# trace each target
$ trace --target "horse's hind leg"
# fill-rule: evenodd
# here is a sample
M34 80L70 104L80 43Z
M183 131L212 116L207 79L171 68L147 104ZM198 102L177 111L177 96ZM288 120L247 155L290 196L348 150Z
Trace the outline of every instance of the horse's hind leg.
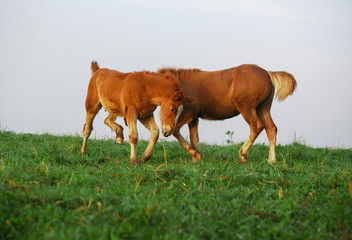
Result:
M250 129L250 135L241 148L239 152L241 162L247 162L248 152L250 148L264 127L263 124L257 115L257 114L255 109L251 109L242 111L239 109L242 115L246 121L249 125Z
M116 116L109 114L107 118L105 119L104 123L109 127L116 133L116 142L120 144L122 144L124 139L123 132L123 127L115 122L116 118Z
M270 163L274 163L276 160L276 156L275 152L276 146L276 142L277 128L273 121L271 117L270 110L270 106L263 108L262 110L261 108L258 112L259 117L264 124L264 125L269 142L269 153L268 162Z
M96 104L92 105L87 105L86 103L86 121L84 125L83 132L83 136L84 138L82 147L81 151L84 155L86 152L87 140L89 137L93 128L93 121L97 113L98 113L102 106L99 101Z
M150 131L151 137L148 145L142 157L143 164L144 163L146 163L151 157L155 144L159 137L159 130L155 122L153 114L151 114L151 115L143 119L140 119L140 122Z
M97 113L98 113L102 106L99 100L99 98L95 83L93 78L91 78L88 88L87 95L85 103L86 113L86 121L84 125L83 132L83 136L84 138L82 147L81 151L84 155L86 152L87 139L88 139L93 129L93 121Z

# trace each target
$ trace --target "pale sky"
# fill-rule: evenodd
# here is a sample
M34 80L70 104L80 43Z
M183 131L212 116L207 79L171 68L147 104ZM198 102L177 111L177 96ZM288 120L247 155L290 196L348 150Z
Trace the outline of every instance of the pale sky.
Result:
M84 102L91 74L90 65L91 60L97 60L101 66L125 72L144 70L154 71L163 66L220 70L251 62L271 71L287 71L294 75L298 84L297 91L283 102L274 101L271 112L278 129L278 144L289 144L295 139L315 147L339 147L352 148L352 36L352 0L325 1L317 0L272 0L268 1L256 0L198 0L147 0L112 1L72 0L51 1L47 0L0 0L0 128L22 133L81 134L85 118ZM234 132L234 142L244 141L249 136L249 128L241 115L225 121L200 121L199 129L200 141L207 143L225 144L228 137L224 134L229 130ZM103 122L108 113L101 111L96 118L91 138L113 138L114 134ZM140 138L149 140L149 132L139 125ZM255 143L268 143L264 130ZM188 130L185 126L181 132L188 137ZM160 129L159 115L157 111L155 116ZM123 127L126 140L128 135L127 127ZM123 119L116 120L123 125ZM171 136L167 140L176 140Z

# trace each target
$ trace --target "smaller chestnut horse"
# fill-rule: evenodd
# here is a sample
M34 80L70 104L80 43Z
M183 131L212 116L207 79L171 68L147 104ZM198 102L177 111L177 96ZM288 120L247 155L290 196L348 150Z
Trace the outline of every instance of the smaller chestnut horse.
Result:
M137 119L151 132L151 138L147 147L142 157L142 161L145 162L149 160L156 142L159 136L159 130L154 119L153 113L157 106L161 106L160 115L163 135L167 137L172 134L176 126L177 121L182 111L185 98L177 80L173 75L164 75L157 73L144 72L122 73L118 71L104 68L100 69L98 63L94 61L91 64L92 76L88 88L85 105L86 109L86 120L83 131L84 140L81 152L86 153L87 140L90 135L93 128L92 124L96 115L102 106L109 114L104 123L112 129L116 134L116 141L121 144L123 141L123 127L115 122L117 117L124 117L129 130L129 140L131 148L130 162L139 164L136 154L136 145L138 140L137 123Z
M296 87L296 82L293 76L286 72L271 72L263 69L256 65L246 64L240 66L228 69L210 72L197 69L185 69L165 68L159 69L159 73L171 73L178 78L181 88L188 99L194 99L183 106L184 108L173 135L175 136L185 150L191 154L194 160L199 161L202 156L197 148L199 139L198 136L198 119L201 118L209 120L221 120L231 118L241 114L248 124L250 128L250 135L241 148L239 152L240 160L246 163L249 149L262 130L265 129L269 142L269 156L268 160L271 164L276 161L275 152L277 128L274 123L271 117L270 111L276 88L276 97L281 101L293 93ZM179 131L182 126L188 123L191 143L187 142L182 136Z

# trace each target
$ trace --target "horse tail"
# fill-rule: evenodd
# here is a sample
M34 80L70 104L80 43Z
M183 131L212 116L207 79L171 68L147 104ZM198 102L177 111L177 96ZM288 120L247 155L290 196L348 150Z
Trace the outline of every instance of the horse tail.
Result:
M289 73L285 72L272 72L268 71L272 83L276 89L276 98L280 101L284 100L285 99L294 92L297 86L297 83L293 76Z
M92 61L91 64L91 71L93 75L97 70L101 69L100 68L98 64L97 61Z

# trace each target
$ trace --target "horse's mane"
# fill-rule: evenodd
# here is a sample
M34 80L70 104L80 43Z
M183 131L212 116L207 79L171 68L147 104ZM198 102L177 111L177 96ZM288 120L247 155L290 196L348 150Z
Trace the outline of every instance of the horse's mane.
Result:
M202 71L201 70L197 68L193 69L178 68L174 67L162 67L157 70L158 73L162 73L162 74L166 73L170 73L176 77L178 79L182 79L186 77L187 77L193 73L198 72Z
M155 79L158 81L162 80L166 80L169 82L173 83L177 83L178 84L179 82L175 75L173 73L166 71L168 72L154 72L146 70L142 70L144 71L136 71L132 73L138 74L138 73L142 74L148 79Z
M138 71L140 72L135 72L133 73L139 74L143 74L144 78L143 76L144 81L151 83L151 86L156 89L160 89L157 91L163 92L168 94L170 93L173 95L179 96L183 92L180 87L180 83L178 79L175 75L168 71L164 73L145 71Z
M175 75L168 71L164 73L154 72L144 70L142 71L136 71L129 74L131 80L132 79L137 79L139 74L143 75L142 79L147 82L152 83L154 82L153 86L164 86L165 82L169 87L172 86L172 87L168 89L173 89L178 93L183 91L179 88L179 84L180 84L178 79ZM155 84L154 80L155 81L157 82Z

